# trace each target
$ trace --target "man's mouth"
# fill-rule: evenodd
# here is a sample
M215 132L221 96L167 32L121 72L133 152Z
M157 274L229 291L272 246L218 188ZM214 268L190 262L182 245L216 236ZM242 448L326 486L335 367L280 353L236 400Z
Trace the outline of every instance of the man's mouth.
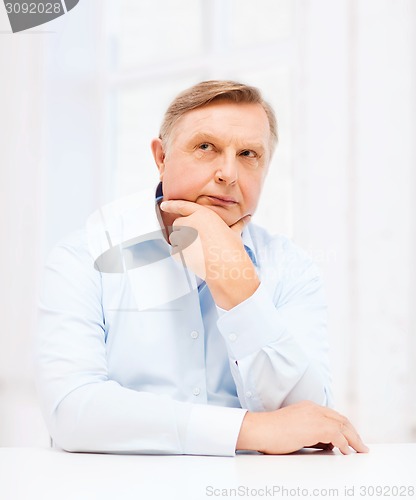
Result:
M223 206L229 207L237 204L237 202L235 198L227 196L220 196L222 197L212 196L206 195L205 198L207 198L212 205Z

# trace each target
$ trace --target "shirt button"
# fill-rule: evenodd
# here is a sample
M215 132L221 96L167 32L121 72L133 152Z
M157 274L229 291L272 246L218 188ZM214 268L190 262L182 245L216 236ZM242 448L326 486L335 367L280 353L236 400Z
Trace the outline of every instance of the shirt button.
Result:
M196 387L193 389L193 393L196 397L197 396L200 394L200 388Z
M230 333L232 334L229 334L229 340L232 342L236 341L237 337L238 336L234 333Z
M251 391L247 391L246 394L246 396L249 400L252 396L252 392Z
M190 333L192 339L196 339L200 336L199 335L198 331L192 331L191 334Z

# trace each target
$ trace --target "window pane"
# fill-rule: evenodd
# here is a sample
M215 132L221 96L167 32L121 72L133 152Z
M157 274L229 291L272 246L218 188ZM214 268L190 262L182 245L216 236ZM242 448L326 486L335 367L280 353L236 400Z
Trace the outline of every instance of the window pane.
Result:
M169 2L165 1L145 0L136 1L128 0L119 0L119 30L116 39L118 66L122 69L141 66L196 55L201 52L203 43L202 8L200 0L177 0Z
M293 22L292 18L294 6L293 0L231 0L231 14L230 18L231 36L231 42L234 47L244 47L278 41L283 38L289 37L292 33L292 26Z

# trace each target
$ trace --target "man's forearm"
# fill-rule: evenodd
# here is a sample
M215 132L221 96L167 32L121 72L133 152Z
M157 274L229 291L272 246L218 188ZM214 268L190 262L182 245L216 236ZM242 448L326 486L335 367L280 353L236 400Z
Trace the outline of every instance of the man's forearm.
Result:
M207 268L206 283L217 306L223 309L228 310L234 307L250 297L256 291L260 284L260 282L253 264L244 249L241 250L241 259L236 259L231 262L226 262L222 261L213 263L208 263Z

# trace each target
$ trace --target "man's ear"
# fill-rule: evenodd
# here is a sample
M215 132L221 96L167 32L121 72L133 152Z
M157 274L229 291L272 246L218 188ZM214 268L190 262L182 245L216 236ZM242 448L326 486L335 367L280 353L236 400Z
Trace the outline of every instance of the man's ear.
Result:
M159 171L159 176L161 181L163 176L165 167L165 155L163 146L162 142L160 138L156 138L152 140L151 144L151 148L154 159L156 164Z

